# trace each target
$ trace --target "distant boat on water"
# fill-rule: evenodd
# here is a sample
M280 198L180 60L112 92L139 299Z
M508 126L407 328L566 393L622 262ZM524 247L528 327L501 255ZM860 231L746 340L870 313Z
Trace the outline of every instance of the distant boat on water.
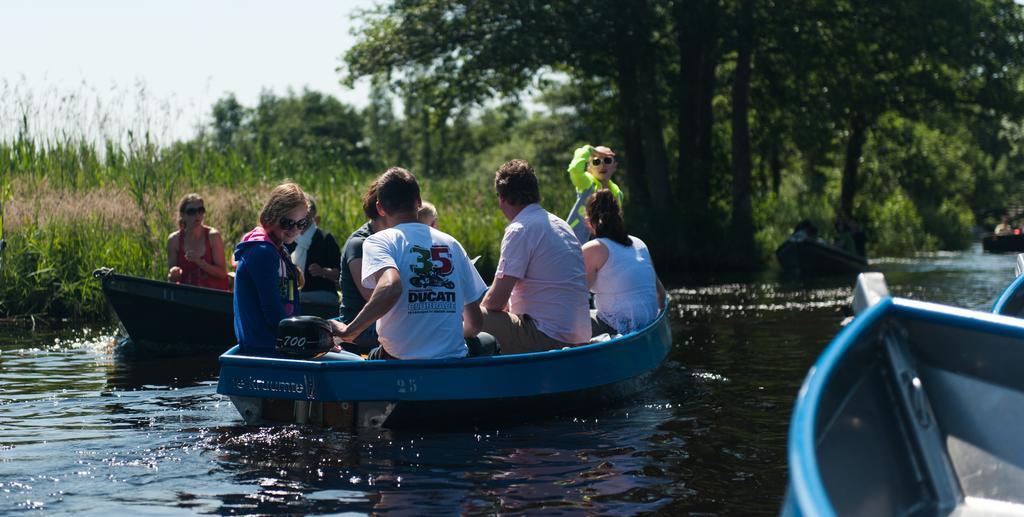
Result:
M985 236L982 240L982 247L985 252L996 253L1024 252L1024 234L1018 233L1013 234L999 235L994 234Z
M776 257L784 270L796 272L802 274L845 274L862 272L869 266L866 258L802 235L792 235L776 249Z

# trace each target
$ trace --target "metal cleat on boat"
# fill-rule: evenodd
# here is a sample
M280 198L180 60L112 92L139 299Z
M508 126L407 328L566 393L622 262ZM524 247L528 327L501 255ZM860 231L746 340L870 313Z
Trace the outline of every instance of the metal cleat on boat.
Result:
M109 276L110 274L114 272L114 269L109 267L101 267L94 270L92 274L94 278L101 278Z
M889 297L890 293L883 274L878 272L868 272L864 273L860 273L854 288L853 301L852 305L855 315L860 314L883 299Z

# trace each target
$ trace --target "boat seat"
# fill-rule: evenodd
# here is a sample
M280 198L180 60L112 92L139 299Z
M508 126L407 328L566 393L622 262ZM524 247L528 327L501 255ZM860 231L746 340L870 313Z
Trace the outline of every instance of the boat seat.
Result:
M1018 446L1020 429L1024 429L1024 393L1014 388L958 370L954 364L934 364L915 354L906 334L891 326L883 335L886 356L897 393L897 400L906 415L906 430L916 445L922 473L934 492L937 511L954 515L1024 514L1024 450Z

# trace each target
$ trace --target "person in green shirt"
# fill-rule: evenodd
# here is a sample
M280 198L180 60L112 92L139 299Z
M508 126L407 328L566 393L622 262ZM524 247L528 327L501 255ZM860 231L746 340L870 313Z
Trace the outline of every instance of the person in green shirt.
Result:
M607 188L614 194L622 207L623 193L611 179L617 168L617 163L614 152L606 146L592 146L588 144L576 149L567 170L577 194L577 199L566 220L575 234L581 245L590 240L592 236L588 227L584 222L586 216L585 209L586 202L593 193L602 188Z

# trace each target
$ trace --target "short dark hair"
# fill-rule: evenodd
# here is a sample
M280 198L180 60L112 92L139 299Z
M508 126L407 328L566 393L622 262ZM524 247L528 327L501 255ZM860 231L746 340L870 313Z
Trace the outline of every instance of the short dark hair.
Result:
M380 217L380 215L377 211L376 206L378 198L377 195L377 182L375 179L367 188L363 194L361 199L363 212L367 219L374 220Z
M376 180L377 190L377 200L383 208L386 213L391 214L414 211L417 209L417 204L420 200L420 189L414 176L408 171L399 167L391 167Z
M541 198L538 180L531 165L524 160L514 159L502 165L495 174L495 186L498 196L510 204L518 206L523 206L539 202Z

